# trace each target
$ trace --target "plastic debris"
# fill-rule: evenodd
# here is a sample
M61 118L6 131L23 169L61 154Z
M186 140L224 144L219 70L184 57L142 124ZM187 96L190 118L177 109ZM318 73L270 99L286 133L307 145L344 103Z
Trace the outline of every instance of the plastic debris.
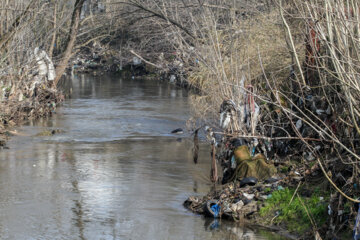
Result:
M170 83L175 83L176 79L176 77L173 73L171 76L170 74L170 81L169 79Z
M237 165L236 162L234 154L231 159L231 169L235 169Z
M134 66L139 65L142 63L142 62L140 58L134 56L133 59L133 65L136 65Z
M247 177L243 179L240 182L240 188L241 188L248 185L251 186L257 185L256 184L258 181L258 179L254 177Z
M219 216L220 210L220 206L217 204L215 204L211 206L211 210L213 211L215 219L216 218Z
M251 156L254 156L255 154L256 147L258 146L259 142L257 139L254 139L252 142L252 147Z
M312 152L305 153L304 151L304 157L307 161L311 161L315 160L315 158L313 154L312 153Z
M240 200L241 201L239 201L236 203L231 205L231 210L234 212L238 212L236 211L242 210L240 209L244 206L244 202Z
M316 112L318 115L324 114L325 112L325 110L317 109Z
M332 111L330 105L329 105L326 111L326 114L329 115L330 115Z
M218 201L213 199L212 200L208 200L203 206L204 214L209 217L213 217L215 218L220 217L221 209L221 207ZM191 202L191 204L195 204L194 203L190 201L190 199L187 200Z
M261 195L260 198L264 200L268 199L268 196L266 195Z
M229 128L231 121L232 116L234 116L236 115L235 104L232 100L224 100L220 107L220 120L219 124L220 126L223 130L227 130Z
M54 80L56 75L54 65L52 61L44 50L39 49L38 47L34 49L34 53L35 59L38 65L38 69L40 77L41 76L45 76L49 82Z
M303 124L302 125L302 120L300 119L296 122L296 126L297 130L300 130Z
M328 215L332 215L332 210L330 205L328 205Z
M255 196L255 194L253 194L243 193L244 197L248 199L248 200L252 200Z

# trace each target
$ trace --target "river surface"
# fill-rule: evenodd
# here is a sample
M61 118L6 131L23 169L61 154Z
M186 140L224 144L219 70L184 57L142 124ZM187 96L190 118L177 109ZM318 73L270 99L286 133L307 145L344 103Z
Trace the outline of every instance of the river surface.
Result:
M169 132L177 127L185 128L186 121L189 117L188 92L169 84L152 81L124 79L113 76L94 77L81 75L72 78L72 94L70 99L66 100L53 117L27 124L18 130L23 136L14 136L8 143L9 149L0 151L0 239L139 239L143 240L180 239L283 239L270 233L224 221L217 221L193 214L181 205L189 196L205 194L211 187L209 179L210 167L209 146L201 145L199 162L196 166L192 161L192 144L189 133L175 136ZM57 129L62 131L52 136L42 136L42 131Z

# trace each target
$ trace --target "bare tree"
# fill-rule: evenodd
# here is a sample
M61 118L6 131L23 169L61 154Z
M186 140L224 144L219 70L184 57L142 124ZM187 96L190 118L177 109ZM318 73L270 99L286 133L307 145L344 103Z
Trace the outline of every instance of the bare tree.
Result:
M66 48L63 54L63 58L56 68L56 77L54 81L54 87L56 87L66 68L69 60L71 57L73 48L74 48L75 43L80 23L80 18L81 10L85 0L76 0L74 5L74 9L72 15L70 27Z

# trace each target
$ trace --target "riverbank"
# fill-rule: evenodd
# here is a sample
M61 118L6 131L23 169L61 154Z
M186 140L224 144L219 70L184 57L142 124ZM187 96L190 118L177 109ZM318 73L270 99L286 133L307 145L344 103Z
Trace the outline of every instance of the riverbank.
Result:
M184 203L184 207L197 214L203 215L209 218L218 218L229 219L236 222L244 222L251 225L259 225L271 229L276 229L282 235L290 239L314 239L313 227L306 211L310 214L315 217L316 224L324 224L326 217L326 213L327 205L326 200L320 192L316 192L314 188L308 188L296 189L293 184L289 184L285 179L269 179L265 181L243 185L241 181L234 182L219 186L214 190L210 191L207 195L200 197L190 196ZM306 179L299 179L298 186ZM320 227L319 233L324 234ZM214 206L218 206L218 210L216 211ZM295 179L293 183L298 182ZM302 206L301 202L305 203Z
M203 215L209 218L218 218L229 219L233 221L265 226L271 228L280 229L283 234L292 239L313 239L314 235L326 235L327 226L325 224L329 217L328 210L330 201L329 197L331 189L317 164L315 164L309 169L304 168L301 163L300 159L289 159L281 161L277 163L273 159L263 162L261 166L255 161L259 161L261 155L247 158L250 160L240 159L242 163L235 173L234 171L235 179L228 180L228 168L221 168L219 175L219 180L208 194L204 196L191 196L184 203L184 207L197 214ZM258 174L265 171L264 167L272 169L275 165L276 171L272 175ZM244 145L230 149L235 155L238 163L238 155L237 151L244 149ZM352 215L348 208L343 213L343 218L348 218ZM220 157L219 161L223 167L225 162ZM219 152L216 156L223 156L223 152Z
M39 118L43 118L51 116L56 113L56 108L64 99L62 92L51 87L51 83L45 82L41 82L34 80L23 83L22 87L4 88L3 91L2 101L0 103L0 147L6 147L6 142L12 135L16 135L18 133L14 129L29 120L34 120Z
M77 74L82 74L103 75L107 73L116 74L123 78L148 80L168 82L177 86L188 89L192 88L199 90L195 85L191 85L187 78L188 73L185 70L183 64L178 61L162 59L156 64L150 62L131 53L124 56L119 56L117 51L108 46L100 47L100 43L91 52L85 51L78 53L70 63L69 70Z
M102 76L106 74L111 74L116 75L122 78L170 82L170 83L189 90L190 86L183 76L178 75L176 68L170 63L165 64L163 69L155 68L138 58L130 56L119 56L115 50L111 49L97 47L90 52L86 51L80 52L70 61L62 80L56 89L53 86L53 82L47 80L47 77L31 76L23 75L31 79L22 82L22 87L9 84L1 86L0 93L1 93L0 102L0 147L4 148L9 137L17 134L14 128L29 120L48 117L55 113L57 105L61 103L68 94L63 94L63 89L67 84L68 75L79 74L89 74L95 76ZM10 82L7 78L5 82Z

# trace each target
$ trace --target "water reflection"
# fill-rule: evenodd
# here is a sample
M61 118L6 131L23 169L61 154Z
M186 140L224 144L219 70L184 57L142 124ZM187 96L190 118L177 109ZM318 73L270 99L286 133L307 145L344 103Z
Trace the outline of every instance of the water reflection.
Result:
M182 207L182 202L190 195L206 193L210 187L208 178L210 162L207 146L201 146L199 164L195 166L192 162L191 155L192 142L184 135L181 142L169 132L178 127L184 127L188 114L188 106L187 92L170 85L149 81L123 80L116 77L97 77L80 76L72 80L73 95L53 118L32 123L21 129L28 137L14 137L9 143L10 150L0 151L0 238L9 239L267 239L255 230L246 229L233 223L223 222L213 223L191 213ZM65 132L49 137L35 137L36 133L49 128L59 128Z

